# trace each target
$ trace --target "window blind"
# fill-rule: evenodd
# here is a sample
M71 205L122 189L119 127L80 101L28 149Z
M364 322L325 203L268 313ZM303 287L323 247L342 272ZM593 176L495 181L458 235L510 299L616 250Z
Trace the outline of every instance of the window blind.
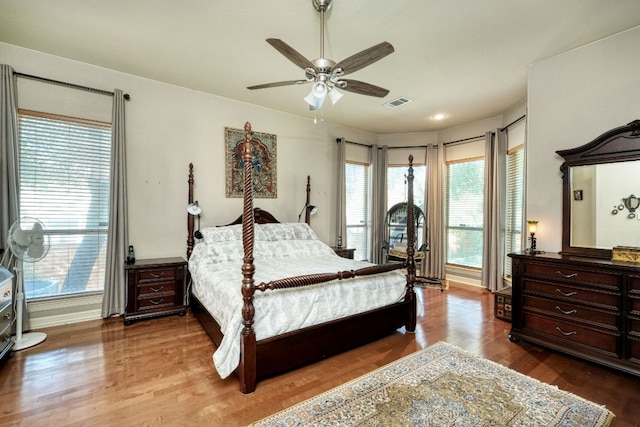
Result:
M511 258L506 255L510 253L522 250L523 196L524 154L523 145L507 153L506 213L505 224L505 246L504 277L510 277L512 272Z
M355 259L368 259L369 250L370 232L369 181L369 165L360 163L346 162L345 167L346 193L346 219L347 239L346 243L349 248L355 248Z
M471 159L470 160L448 163L446 169L446 249L447 263L476 268L482 268L484 189L484 159Z
M21 110L19 114L20 164L20 215L37 218L44 223L50 242L50 249L46 257L38 262L24 265L25 294L27 298L38 298L103 290L104 283L106 237L108 224L111 140L111 124Z

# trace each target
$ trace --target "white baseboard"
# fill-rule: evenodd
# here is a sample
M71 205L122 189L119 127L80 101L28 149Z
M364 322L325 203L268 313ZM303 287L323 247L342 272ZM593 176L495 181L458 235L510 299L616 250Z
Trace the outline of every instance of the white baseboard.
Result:
M97 320L101 319L101 309L95 309L93 310L89 310L78 312L64 314L52 315L41 317L30 317L29 321L31 330L36 330L51 327L93 320Z
M67 297L38 300L28 302L29 324L31 329L39 329L93 320L101 319L101 309L103 294L80 295Z
M445 279L451 282L455 282L476 287L483 288L481 281L482 280L479 280L467 277L447 274Z

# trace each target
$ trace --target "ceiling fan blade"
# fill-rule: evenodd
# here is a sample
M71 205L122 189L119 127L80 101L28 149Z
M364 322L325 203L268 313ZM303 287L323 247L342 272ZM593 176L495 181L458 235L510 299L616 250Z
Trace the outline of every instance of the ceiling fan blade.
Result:
M298 52L290 46L281 40L273 38L266 39L266 41L287 58L302 69L310 68L314 68L313 63Z
M251 86L250 86L246 88L252 90L257 89L261 89L265 88L278 87L291 85L308 83L308 81L306 80L290 80L288 81L283 81L263 84Z
M394 52L393 46L386 41L364 50L349 57L341 61L334 66L333 69L340 68L344 71L344 74L355 72L377 61Z
M346 79L340 79L348 84L344 87L341 87L342 90L363 95L378 97L382 98L389 94L389 90L384 88L367 83L356 80Z

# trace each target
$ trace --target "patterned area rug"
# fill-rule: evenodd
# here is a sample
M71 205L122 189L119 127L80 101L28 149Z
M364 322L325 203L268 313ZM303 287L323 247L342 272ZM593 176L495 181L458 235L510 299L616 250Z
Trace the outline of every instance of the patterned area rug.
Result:
M601 406L524 375L491 361L480 358L447 343L440 342L378 369L370 373L253 424L257 426L488 426L609 426L614 416L612 412Z

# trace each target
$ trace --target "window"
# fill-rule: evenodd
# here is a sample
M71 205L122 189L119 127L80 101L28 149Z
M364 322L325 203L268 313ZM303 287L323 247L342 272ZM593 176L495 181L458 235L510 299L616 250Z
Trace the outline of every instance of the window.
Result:
M523 145L509 151L506 158L507 166L506 201L505 236L505 246L504 277L511 277L511 258L506 255L512 252L520 251L522 248L523 196L524 156Z
M395 204L408 201L408 191L407 178L408 168L405 164L401 166L389 166L387 169L387 206L389 210ZM414 166L414 190L413 194L414 198L414 204L420 208L425 216L425 188L426 166L422 165L418 166ZM419 249L423 241L423 228L425 224L426 218L423 218L422 227L416 230L416 245ZM392 244L395 237L392 230L390 238ZM406 232L403 228L402 233Z
M347 243L349 248L356 248L355 255L356 259L367 259L369 252L370 232L369 181L369 164L350 162L345 162L345 169L346 191L346 215Z
M472 159L447 163L446 178L446 261L450 264L476 268L482 268L483 241L484 175L484 159Z
M20 215L37 218L44 223L51 246L46 257L36 263L24 263L25 297L29 299L102 291L104 287L104 281L109 204L111 133L111 124L21 110L19 115L20 165Z

